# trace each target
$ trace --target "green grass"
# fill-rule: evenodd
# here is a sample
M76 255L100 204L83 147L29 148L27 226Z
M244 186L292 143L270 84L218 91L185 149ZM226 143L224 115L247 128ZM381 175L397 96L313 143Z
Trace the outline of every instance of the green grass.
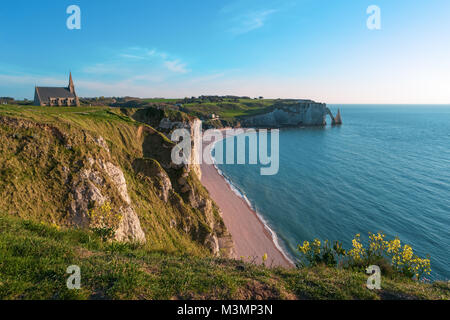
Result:
M444 283L424 284L405 279L382 279L382 291L370 291L365 286L367 276L362 273L358 273L321 267L289 270L280 268L269 268L247 264L240 261L169 253L131 244L115 243L105 243L90 232L72 229L62 229L49 225L21 219L0 213L0 299L450 299L449 287ZM81 290L67 290L66 282L69 275L65 273L69 265L78 265L81 269Z
M168 156L160 153L171 151L160 146L173 144L167 137L154 129L123 114L119 108L97 107L42 107L0 106L0 116L32 124L27 127L0 123L0 207L5 212L26 219L66 225L70 222L67 215L71 197L71 180L88 157L103 157L120 166L124 172L129 194L148 241L146 245L149 249L170 252L181 252L201 256L208 255L207 249L200 245L194 236L171 226L171 220L180 221L191 217L192 225L201 227L206 219L186 203L182 208L172 203L166 203L158 197L158 191L151 181L136 174L132 165L133 161L151 156L156 161ZM104 137L110 150L110 154L85 137ZM67 138L68 142L60 142L51 131L42 129L44 124L57 129ZM69 174L65 173L65 169L69 168Z
M274 100L266 100L239 99L238 102L234 102L230 101L213 103L192 103L184 104L183 107L188 113L192 113L198 116L208 117L212 113L219 115L221 119L228 121L236 121L236 118L259 114L267 112L268 108L273 107Z

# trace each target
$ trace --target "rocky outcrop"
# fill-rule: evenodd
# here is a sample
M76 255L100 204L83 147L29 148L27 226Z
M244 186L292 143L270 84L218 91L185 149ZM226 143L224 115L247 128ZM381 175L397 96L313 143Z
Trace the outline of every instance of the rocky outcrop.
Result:
M99 172L93 171L90 167L86 167L81 170L72 183L72 199L69 210L71 214L72 222L77 226L83 228L88 228L90 224L89 210L92 204L97 204L100 206L106 202L106 198L98 188L104 184L104 178L99 176Z
M119 210L121 214L122 218L118 228L116 229L115 234L115 239L119 241L144 243L146 240L145 235L141 227L139 219L137 215L131 206L125 206Z
M93 208L102 206L107 202L114 202L114 214L121 217L117 225L112 226L115 230L115 237L116 241L145 242L146 240L145 235L141 227L139 219L133 208L122 169L108 160L102 159L87 158L83 166L75 177L72 182L72 200L69 209L73 223L78 226L84 228L91 227L91 218L88 211ZM110 153L107 145L103 138L101 137L93 140Z
M209 231L201 241L209 248L214 255L218 256L233 257L234 255L234 244L231 237L224 224L222 219L220 210L209 196L203 186L200 187L200 182L194 171L188 172L186 167L183 174L178 180L179 187L183 197L189 205L201 212L205 219ZM197 181L198 185L197 187L193 181Z
M101 136L99 136L93 139L96 144L102 148L108 153L110 153L110 150L108 145L104 138Z
M167 173L156 160L152 159L136 159L133 163L133 168L136 173L141 175L149 179L155 187L155 188L160 199L167 203L169 199L170 194L173 188L170 178Z
M268 109L265 113L257 115L241 118L241 125L245 127L274 127L272 128L285 127L312 126L322 126L326 125L326 116L330 115L333 125L335 121L333 115L325 103L318 103L308 100L298 100L300 101L281 102Z
M201 180L202 174L200 165L202 156L201 152L202 148L202 121L198 119L194 119L191 123L190 127L191 133L192 148L191 155L190 167L197 176L199 180Z
M231 257L233 252L233 242L224 225L217 207L210 198L206 190L201 184L199 178L201 174L199 166L194 164L186 164L176 165L170 162L171 147L161 148L155 153L155 146L162 144L155 141L162 138L153 132L148 132L148 136L144 140L144 158L134 160L132 166L138 177L150 182L157 194L168 206L173 205L178 213L175 217L170 220L170 228L175 228L189 235L193 240L210 249L211 253L217 256ZM196 135L199 138L201 131L201 121L189 123L189 128L194 127L197 129L191 129L193 142ZM195 149L197 145L194 141L191 148Z
M334 125L340 125L342 124L342 120L340 110L339 108L336 116L334 119Z
M328 114L330 116L332 123L330 124L335 125L335 118L332 113L330 109L328 108L326 108L326 114ZM325 123L326 125L326 122Z
M220 210L213 203L211 199L204 199L200 205L200 209L205 213L207 220L211 229L215 231L215 233L209 233L205 240L205 244L210 248L214 255L218 256L233 257L234 255L234 243L231 236L226 229L224 224L218 223L214 216L216 211L221 216Z
M132 203L128 194L126 181L123 173L121 169L110 162L102 160L103 159L98 159L97 162L99 166L107 175L117 189L117 193L120 197L128 206Z

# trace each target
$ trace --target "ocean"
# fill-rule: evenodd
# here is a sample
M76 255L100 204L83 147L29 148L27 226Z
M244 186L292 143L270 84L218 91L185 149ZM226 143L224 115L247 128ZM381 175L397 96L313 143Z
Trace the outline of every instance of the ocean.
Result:
M259 165L217 165L223 174L246 199L276 234L280 245L287 254L294 259L298 257L297 246L305 240L311 241L315 238L342 241L347 249L351 247L351 241L357 233L361 233L362 241L367 242L368 232L384 232L389 240L398 236L404 244L410 244L419 257L430 256L432 271L429 280L450 280L450 106L400 105L329 105L334 114L340 107L344 125L337 127L280 129L280 165L278 174L271 176L261 176Z

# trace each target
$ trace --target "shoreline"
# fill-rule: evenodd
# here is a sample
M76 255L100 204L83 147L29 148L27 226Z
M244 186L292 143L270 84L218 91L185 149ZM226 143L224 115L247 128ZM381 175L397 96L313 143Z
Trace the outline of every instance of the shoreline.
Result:
M201 181L209 192L211 197L220 208L224 222L233 239L236 259L244 258L247 262L263 263L263 255L267 254L267 261L264 263L268 266L281 266L291 268L295 267L295 264L283 250L279 244L277 235L251 205L246 197L222 172L217 166L214 158L208 152L209 160L213 164L208 164L203 161L201 165L202 178ZM214 141L215 144L223 140Z

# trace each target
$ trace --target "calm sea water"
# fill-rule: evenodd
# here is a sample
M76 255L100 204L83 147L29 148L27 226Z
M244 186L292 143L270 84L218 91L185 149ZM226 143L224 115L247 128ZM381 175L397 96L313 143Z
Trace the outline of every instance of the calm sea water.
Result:
M430 255L432 270L431 280L446 280L450 278L450 106L340 106L344 123L342 127L280 129L280 169L278 174L273 176L260 176L260 166L250 165L218 165L223 173L248 199L253 206L278 236L280 244L292 257L297 256L296 245L306 240L318 239L341 240L348 249L354 236L359 232L366 241L368 232L384 232L390 239L398 235L403 243L410 244L419 256ZM330 105L334 114L337 106Z

